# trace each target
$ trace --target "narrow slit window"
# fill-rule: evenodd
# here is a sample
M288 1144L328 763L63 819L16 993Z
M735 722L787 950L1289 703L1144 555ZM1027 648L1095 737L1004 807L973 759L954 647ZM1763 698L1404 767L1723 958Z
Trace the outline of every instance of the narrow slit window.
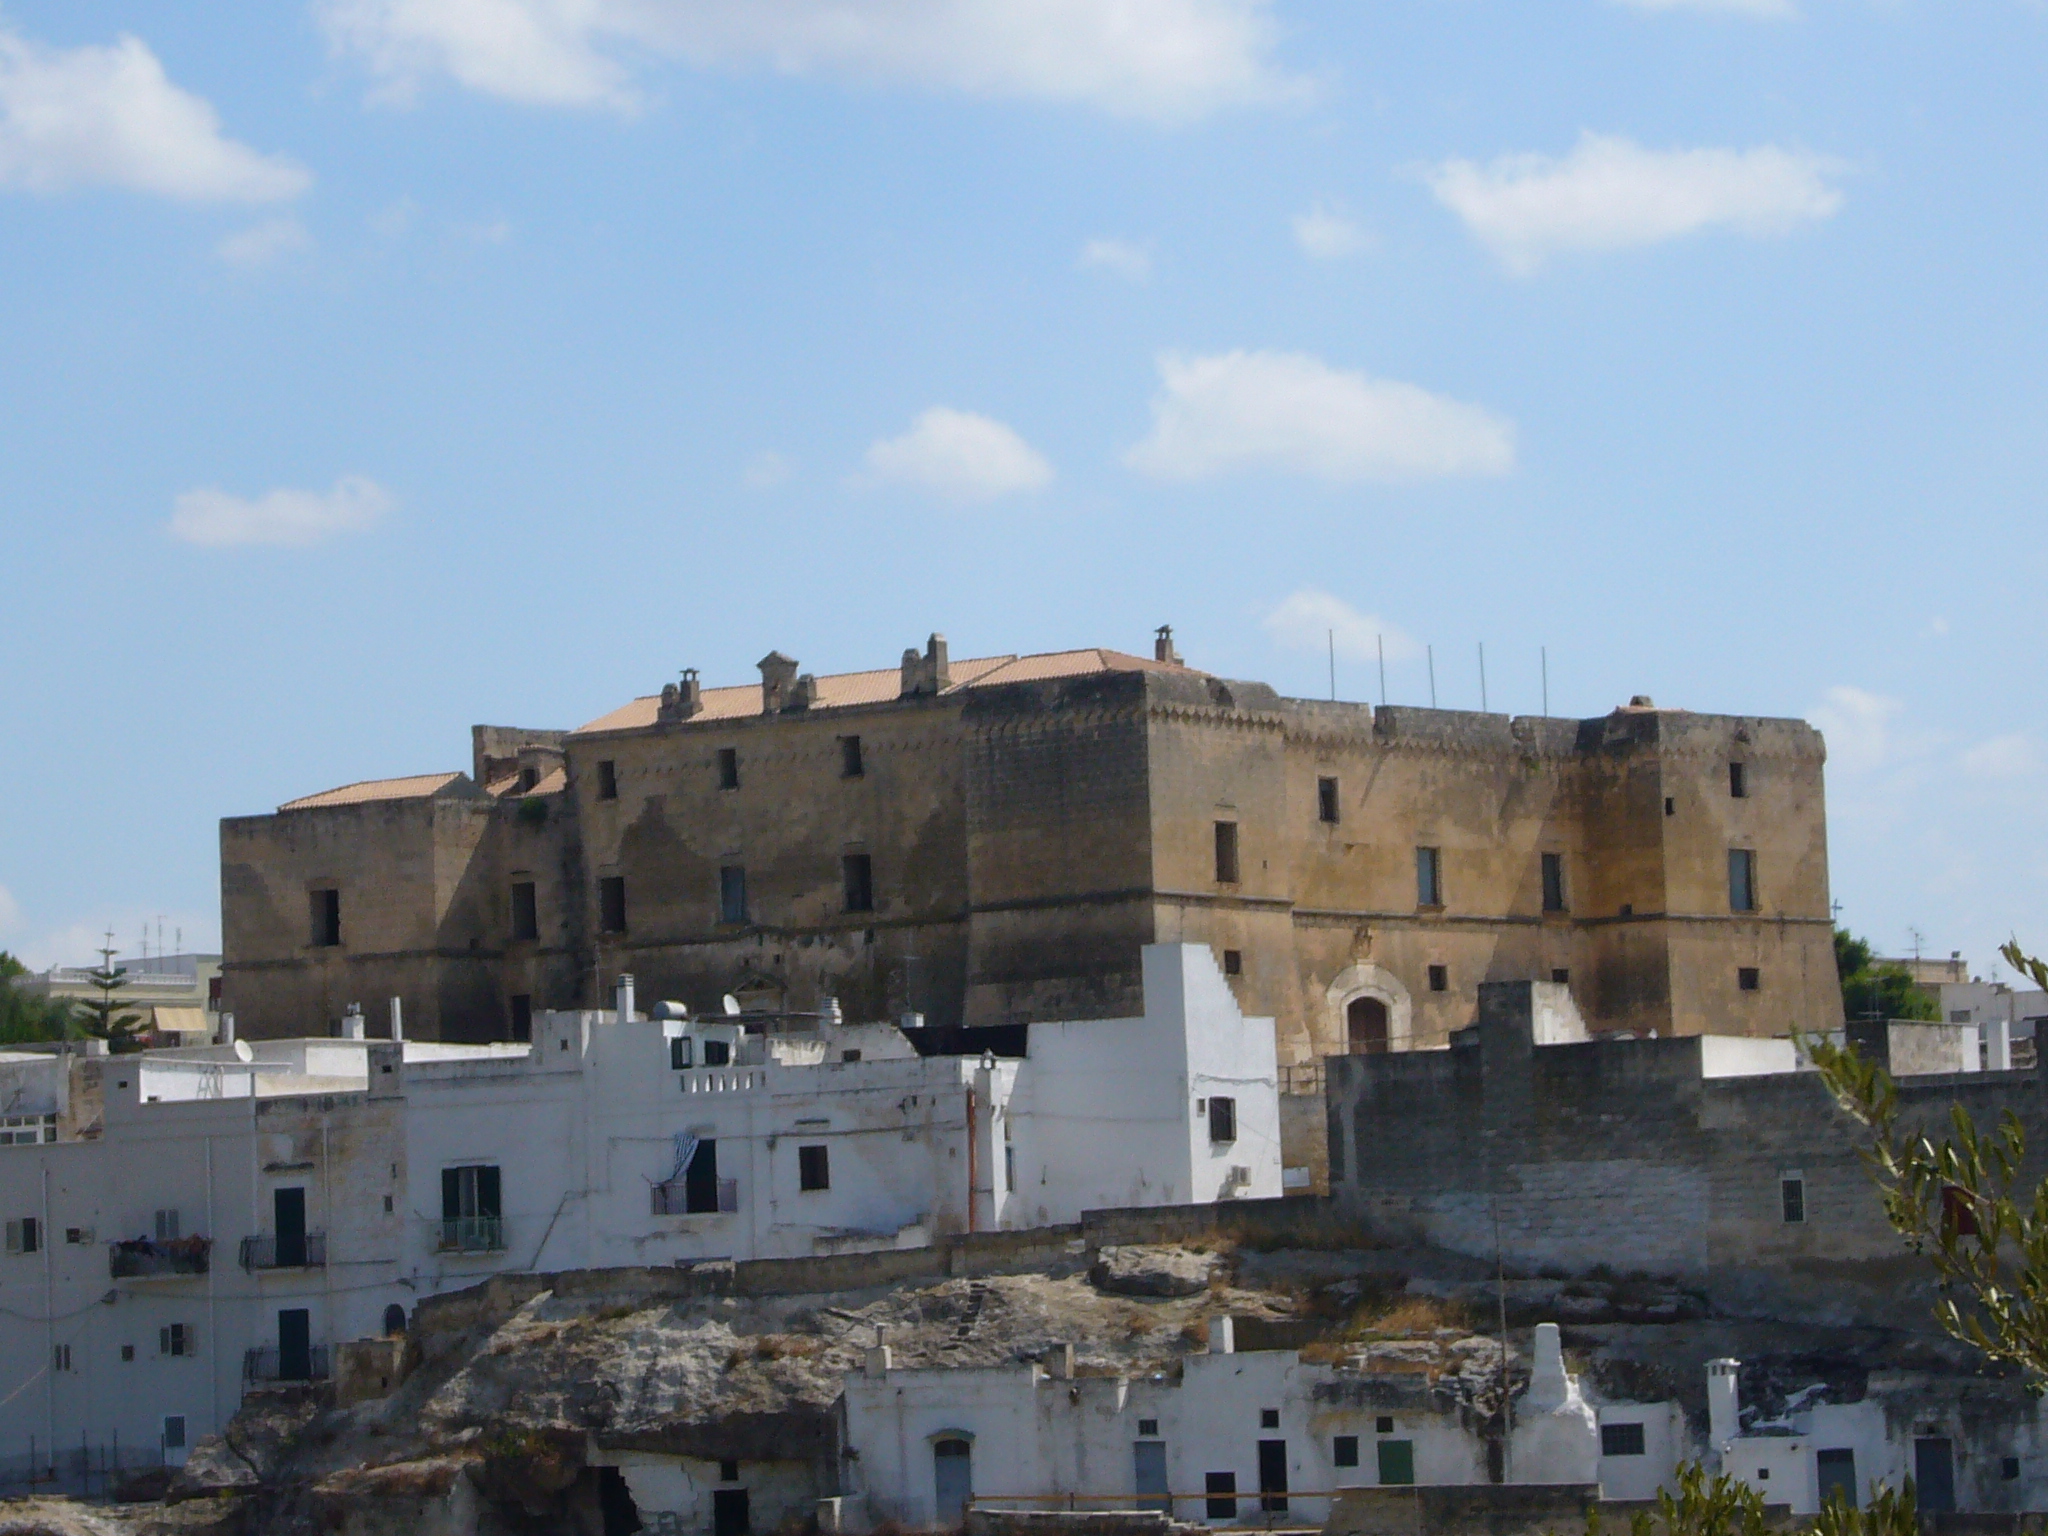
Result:
M719 748L716 755L718 787L722 790L736 790L740 785L739 768L739 755L736 748Z
M1215 865L1215 878L1218 883L1235 884L1240 880L1238 826L1234 821L1216 821L1214 825Z
M1756 912L1758 908L1754 850L1736 848L1729 850L1728 859L1729 902L1731 911L1741 913Z
M851 913L866 913L874 910L874 893L871 855L864 853L855 853L842 856L842 872L844 911Z
M719 873L720 922L729 926L748 923L748 903L746 873L743 865L722 866Z
M1318 782L1318 815L1321 822L1328 824L1337 824L1340 820L1339 780L1334 777L1319 777Z
M1428 966L1427 971L1429 991L1442 993L1448 991L1448 967L1443 964L1433 964Z
M315 947L338 947L341 943L341 916L339 890L332 888L314 890L309 893L311 932L311 944Z
M1443 904L1443 891L1441 873L1441 849L1436 847L1420 846L1416 848L1417 904L1423 908L1440 908Z
M624 876L604 876L599 879L600 925L603 932L610 933L624 933L627 928L627 910L625 882Z
M1237 976L1243 973L1242 951L1234 949L1225 949L1222 953L1222 968L1225 976Z
M597 789L596 797L601 800L614 800L618 798L616 764L614 760L600 760L596 766Z
M1730 761L1729 766L1729 789L1731 798L1748 798L1748 783L1745 763L1740 761Z
M1804 1224L1806 1209L1803 1174L1797 1171L1788 1171L1780 1176L1781 1219L1786 1224Z
M861 736L856 735L839 737L841 760L841 776L845 778L859 778L864 776L864 761Z
M511 937L515 942L536 940L538 936L536 889L534 881L515 881L511 887Z
M532 998L530 994L515 994L509 998L509 1027L511 1040L516 1043L532 1043Z
M1548 913L1561 913L1567 910L1564 858L1561 853L1545 852L1541 856L1542 900L1544 911Z

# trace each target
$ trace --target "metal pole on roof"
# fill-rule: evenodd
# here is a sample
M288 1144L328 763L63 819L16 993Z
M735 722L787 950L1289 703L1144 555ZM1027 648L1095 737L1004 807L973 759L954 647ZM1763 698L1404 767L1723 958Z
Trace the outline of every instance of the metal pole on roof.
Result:
M1334 648L1334 628L1328 630L1329 658L1330 696L1332 703L1337 699Z
M1384 634L1375 636L1378 653L1379 676L1382 708L1386 706L1387 698L1384 651Z
M1430 705L1432 709L1437 708L1437 699L1433 660L1433 645L1426 646L1430 695Z
M1542 712L1544 717L1548 717L1547 653L1547 652L1547 647L1540 647L1542 686Z
M1484 646L1483 641L1478 643L1478 654L1479 676L1481 694L1482 712L1488 712L1487 690L1484 657Z

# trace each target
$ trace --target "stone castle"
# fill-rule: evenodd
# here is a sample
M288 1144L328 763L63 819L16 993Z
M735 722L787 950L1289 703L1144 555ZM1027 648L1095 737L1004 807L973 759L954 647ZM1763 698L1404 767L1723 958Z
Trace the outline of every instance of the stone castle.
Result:
M474 727L472 769L350 785L221 824L225 1002L247 1037L305 1035L398 997L409 1036L473 1042L525 1038L535 1011L600 1004L619 972L635 973L643 995L714 1010L732 993L752 1012L808 1013L834 999L848 1020L920 1014L934 1026L1122 1016L1141 1011L1139 951L1150 941L1209 943L1247 1013L1275 1018L1282 1062L1442 1046L1472 1019L1483 982L1558 982L1594 1033L1770 1035L1842 1023L1832 947L1820 734L1802 721L1659 710L1643 697L1598 719L1574 720L1293 699L1184 665L1163 629L1151 658L1099 649L954 661L938 635L894 669L815 677L778 652L763 659L758 684L704 689L695 673L573 731Z

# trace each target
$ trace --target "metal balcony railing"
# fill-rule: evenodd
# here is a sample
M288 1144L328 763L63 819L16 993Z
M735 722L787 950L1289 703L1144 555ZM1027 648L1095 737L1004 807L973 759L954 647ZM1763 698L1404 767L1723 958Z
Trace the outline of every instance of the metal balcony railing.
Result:
M438 1250L442 1252L479 1253L499 1252L505 1248L504 1218L496 1216L475 1216L444 1219L438 1223Z
M651 1185L651 1213L656 1216L678 1216L695 1214L735 1213L738 1209L737 1178L716 1179L715 1210L709 1204L696 1209L690 1207L687 1182L680 1179Z
M326 1264L325 1233L309 1232L294 1239L268 1234L244 1236L240 1244L240 1265L247 1272L289 1269L324 1268Z
M278 1348L267 1346L246 1350L244 1364L244 1380L256 1383L327 1380L329 1373L329 1353L326 1345L309 1346L299 1359L286 1361Z
M194 1236L158 1243L144 1239L109 1243L109 1273L113 1279L193 1276L209 1273L211 1240L204 1237Z

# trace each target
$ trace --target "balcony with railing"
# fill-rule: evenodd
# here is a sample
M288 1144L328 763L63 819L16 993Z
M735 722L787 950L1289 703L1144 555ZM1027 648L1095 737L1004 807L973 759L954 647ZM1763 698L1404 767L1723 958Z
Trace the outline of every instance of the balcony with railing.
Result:
M469 1216L444 1219L434 1224L438 1252L447 1253L483 1254L501 1252L506 1248L504 1218L497 1216Z
M329 1352L325 1345L312 1345L301 1351L291 1352L293 1357L273 1346L251 1348L245 1352L244 1381L257 1384L321 1381L329 1377Z
M687 1179L678 1179L652 1184L651 1189L651 1213L656 1216L674 1216L736 1213L738 1209L736 1177L702 1181L696 1191L699 1200L692 1202L690 1183Z
M116 1241L109 1244L109 1274L114 1279L176 1278L206 1275L209 1271L211 1240L197 1235L158 1242L145 1238L128 1241Z
M317 1268L324 1268L327 1262L324 1232L308 1232L296 1236L267 1234L245 1236L240 1242L240 1265L246 1272Z

